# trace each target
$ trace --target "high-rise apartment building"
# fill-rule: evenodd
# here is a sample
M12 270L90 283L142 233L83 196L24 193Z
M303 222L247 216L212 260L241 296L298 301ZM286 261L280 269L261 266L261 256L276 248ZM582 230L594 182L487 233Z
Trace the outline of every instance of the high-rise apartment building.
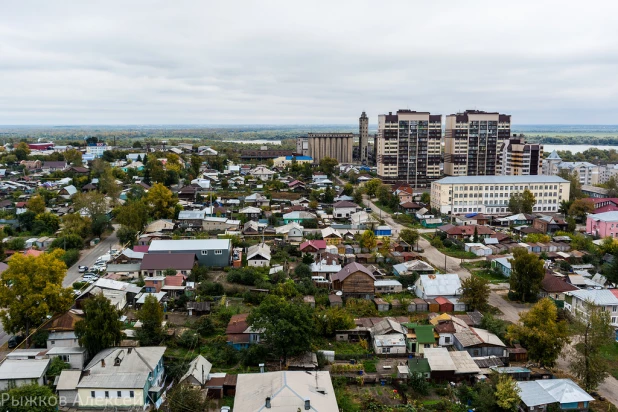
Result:
M399 110L396 114L378 115L378 132L376 146L376 152L377 172L379 177L386 181L393 182L405 182L417 188L430 187L431 182L440 178L442 115L432 115L428 112L419 112L408 110Z
M359 119L359 159L362 163L366 163L368 160L368 127L369 119L364 111L363 111Z
M452 176L495 175L498 158L498 150L503 142L509 139L511 128L511 116L498 113L492 113L474 110L468 110L462 113L454 114L446 116L444 174Z
M304 156L309 156L313 158L314 163L319 163L323 158L328 157L336 159L340 163L352 163L353 159L353 133L310 133L306 136L297 137L297 153Z
M523 138L512 138L502 143L498 151L498 155L499 161L497 166L496 175L542 175L542 163L543 145L526 143Z

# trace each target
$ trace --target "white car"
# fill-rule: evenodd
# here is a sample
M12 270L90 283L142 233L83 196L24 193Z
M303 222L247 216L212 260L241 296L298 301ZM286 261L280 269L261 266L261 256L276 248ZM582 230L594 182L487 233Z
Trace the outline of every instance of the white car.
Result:
M83 273L87 271L88 269L88 267L83 265L79 265L81 266L78 266L78 271L79 273Z
M88 282L92 281L93 282L98 279L98 278L99 277L94 274L90 273L83 276L83 280Z

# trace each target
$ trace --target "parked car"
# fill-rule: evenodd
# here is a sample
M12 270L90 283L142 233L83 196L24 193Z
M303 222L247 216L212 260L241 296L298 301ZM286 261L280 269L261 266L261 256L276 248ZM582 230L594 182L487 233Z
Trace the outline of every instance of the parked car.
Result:
M20 335L15 335L11 337L8 342L8 348L11 349L16 348L25 338L24 336Z
M220 412L230 412L232 411L230 407L228 406L222 406L220 410Z
M82 273L87 271L88 270L88 266L87 266L82 265L78 266L78 269L79 273Z
M365 210L367 213L371 213L372 211L372 209L370 208L365 208Z
M87 282L94 281L98 279L100 277L93 273L88 273L83 276L83 280Z

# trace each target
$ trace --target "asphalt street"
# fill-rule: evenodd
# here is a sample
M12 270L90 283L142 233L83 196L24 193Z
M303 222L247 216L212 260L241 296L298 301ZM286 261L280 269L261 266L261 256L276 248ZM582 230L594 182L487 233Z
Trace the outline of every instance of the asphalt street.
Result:
M116 249L120 250L120 246L115 231L94 247L83 251L79 261L68 269L67 273L63 282L63 287L68 287L81 278L82 274L78 272L78 266L84 265L90 268L96 261L98 257L107 253L112 249Z

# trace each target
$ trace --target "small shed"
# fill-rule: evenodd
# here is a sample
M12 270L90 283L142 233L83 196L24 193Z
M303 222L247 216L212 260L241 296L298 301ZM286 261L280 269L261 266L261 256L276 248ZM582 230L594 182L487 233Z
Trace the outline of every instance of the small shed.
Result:
M514 362L526 362L528 359L527 352L528 351L519 344L515 344L513 348L507 348L507 352L509 357L509 361Z
M429 308L428 307L428 303L424 300L420 298L416 298L415 297L414 302L416 306L416 312L427 312Z
M333 307L342 307L343 303L341 296L338 296L334 294L331 294L327 297L329 298L330 306Z
M439 312L445 313L446 312L453 312L454 310L454 306L447 298L441 297L436 297L435 300L439 305Z
M311 295L308 295L303 297L303 301L307 304L313 308L315 308L315 297Z
M188 315L191 316L195 315L199 316L210 313L211 307L211 303L209 302L187 302L186 306L188 311Z
M434 313L436 313L440 311L440 304L434 299L427 299L428 311Z
M410 312L416 312L416 304L414 300L412 300L408 303L407 307L407 311Z
M453 311L456 312L464 312L467 310L467 306L465 303L461 302L456 298L455 298L452 297L447 299L453 304Z
M380 298L374 298L373 300L379 312L385 312L389 310L389 303L384 300Z
M378 226L375 230L375 235L379 237L382 236L386 237L390 237L392 234L392 230L389 226L385 225L381 225L383 226Z

